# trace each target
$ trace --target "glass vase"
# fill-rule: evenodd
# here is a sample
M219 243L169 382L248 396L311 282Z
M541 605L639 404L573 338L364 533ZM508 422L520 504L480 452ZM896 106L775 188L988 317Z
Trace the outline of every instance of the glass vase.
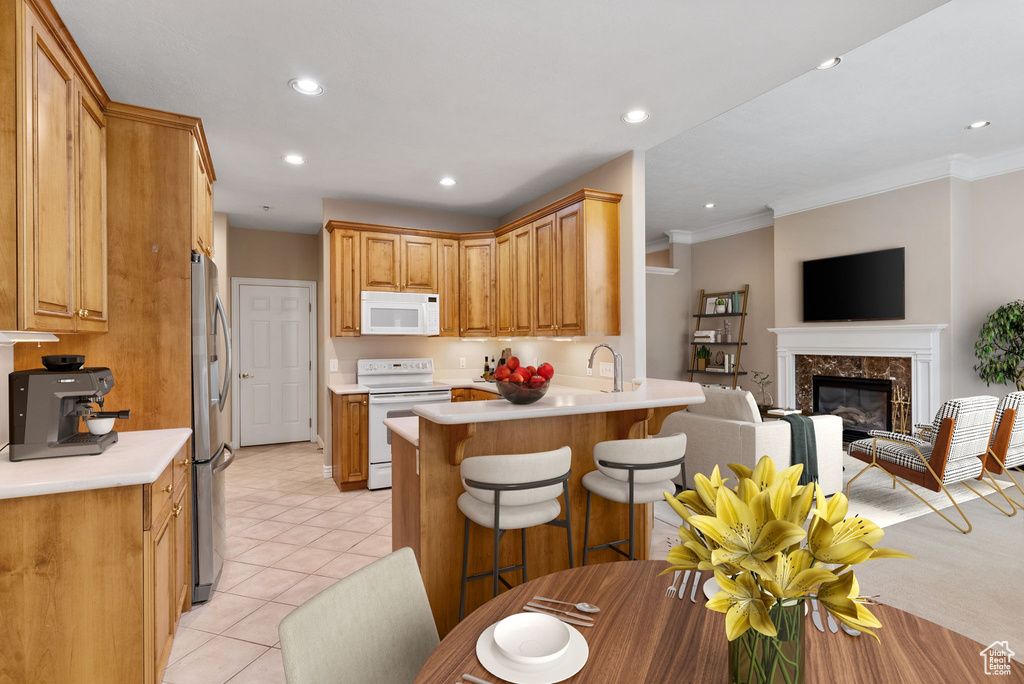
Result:
M729 684L804 684L804 627L805 621L803 601L786 601L786 605L777 602L768 612L777 629L778 637L767 637L751 628L744 634L729 643Z

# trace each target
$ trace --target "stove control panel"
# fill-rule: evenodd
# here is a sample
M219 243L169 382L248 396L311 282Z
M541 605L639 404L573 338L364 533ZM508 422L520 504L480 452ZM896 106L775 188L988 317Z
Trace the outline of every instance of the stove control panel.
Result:
M433 360L429 358L420 358L418 359L365 359L357 361L357 376L375 375L433 374Z

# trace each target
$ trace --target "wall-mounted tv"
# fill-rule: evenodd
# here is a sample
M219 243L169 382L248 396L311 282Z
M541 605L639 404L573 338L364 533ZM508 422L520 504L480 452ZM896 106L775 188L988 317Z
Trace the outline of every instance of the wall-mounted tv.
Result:
M808 322L886 320L905 319L905 248L892 249L807 261L803 262L803 321Z

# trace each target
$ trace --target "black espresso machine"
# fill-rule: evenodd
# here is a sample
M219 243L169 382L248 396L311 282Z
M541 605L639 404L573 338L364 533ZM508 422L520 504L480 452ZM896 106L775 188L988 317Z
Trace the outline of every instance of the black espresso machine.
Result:
M114 418L126 419L130 417L130 410L107 412L102 411L105 396L115 385L109 368L85 368L85 356L69 355L42 356L44 368L11 372L9 376L10 436L10 461L16 461L63 456L98 455L118 440L117 433L111 429ZM79 431L82 417L94 422L88 431Z

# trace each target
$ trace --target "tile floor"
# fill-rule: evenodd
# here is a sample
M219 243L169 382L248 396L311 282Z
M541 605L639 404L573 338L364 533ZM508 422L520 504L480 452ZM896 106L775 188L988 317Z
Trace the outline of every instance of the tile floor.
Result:
M391 551L391 490L342 492L322 474L323 453L309 442L240 449L235 462L227 471L227 560L213 599L183 615L164 677L164 684L285 684L277 630L281 619L297 606L331 584Z
M307 442L240 449L233 465L227 470L227 558L214 598L182 616L164 678L164 684L285 684L277 625L292 609L332 584L391 551L391 490L339 492L332 480L322 477L323 453ZM678 542L673 526L656 519L650 557L664 559L669 547Z

